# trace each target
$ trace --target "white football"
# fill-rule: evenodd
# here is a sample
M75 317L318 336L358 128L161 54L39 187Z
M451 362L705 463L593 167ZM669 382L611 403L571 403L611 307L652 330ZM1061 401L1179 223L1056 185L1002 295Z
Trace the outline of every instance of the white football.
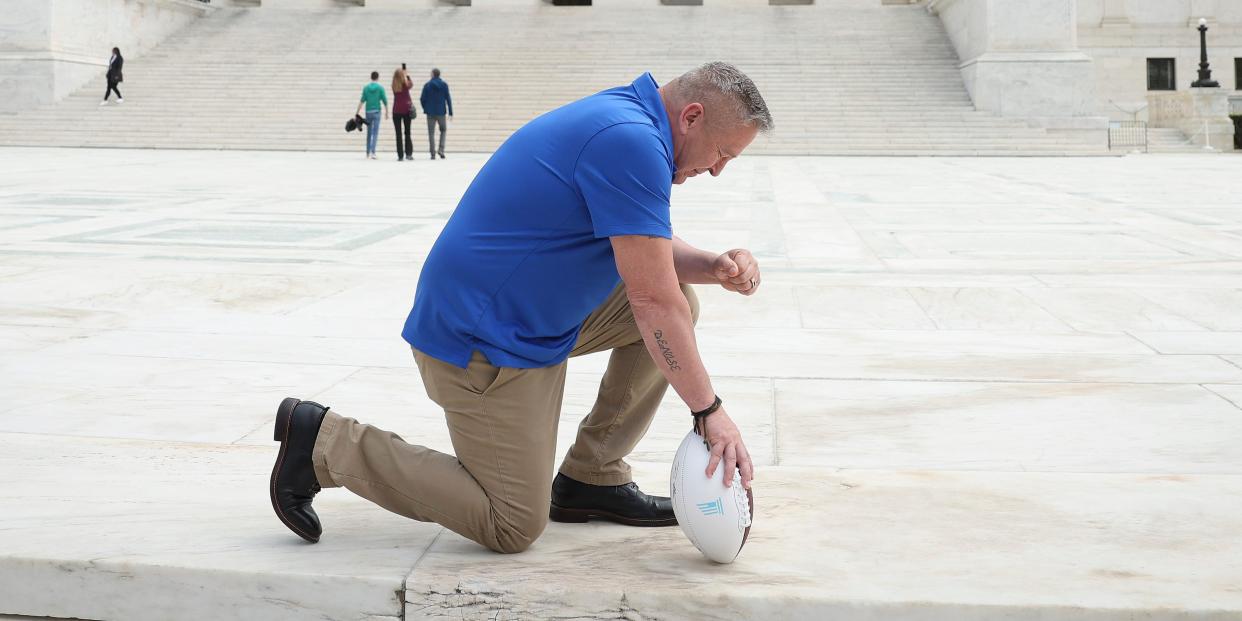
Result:
M672 505L680 527L693 544L710 560L720 563L732 563L747 540L753 519L753 494L742 487L740 476L734 468L732 488L723 485L724 465L722 460L711 479L704 475L711 455L702 437L692 430L684 438L673 461L670 484Z

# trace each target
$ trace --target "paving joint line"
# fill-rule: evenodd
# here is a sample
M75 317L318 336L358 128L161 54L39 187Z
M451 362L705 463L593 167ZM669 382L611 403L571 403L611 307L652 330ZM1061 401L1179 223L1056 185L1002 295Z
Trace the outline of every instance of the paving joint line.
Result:
M1223 400L1238 409L1242 411L1242 403L1237 402L1226 396L1214 390L1210 386L1203 384L1199 384L1200 387Z

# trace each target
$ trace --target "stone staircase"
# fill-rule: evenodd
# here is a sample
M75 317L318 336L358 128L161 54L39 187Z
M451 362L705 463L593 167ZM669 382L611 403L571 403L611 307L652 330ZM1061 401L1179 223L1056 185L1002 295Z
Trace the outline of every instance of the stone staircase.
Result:
M433 66L441 68L452 90L457 114L448 131L450 151L492 151L523 122L563 103L629 80L648 69L661 83L708 59L730 60L749 73L763 91L776 119L777 132L756 142L751 153L841 155L1073 155L1106 153L1106 144L1091 144L974 110L956 66L958 59L938 19L917 6L882 6L879 0L824 0L810 7L580 7L385 9L359 7L300 11L263 8L223 8L178 32L147 55L126 60L125 104L97 106L105 86L102 76L56 105L0 118L0 144L10 145L263 150L362 150L363 136L342 131L371 69L387 84L394 68L406 61L419 85ZM392 150L391 125L381 133L381 151ZM423 137L422 118L415 127Z
M1181 130L1174 128L1156 128L1148 127L1148 153L1212 153L1216 152L1204 150L1202 144L1194 144Z

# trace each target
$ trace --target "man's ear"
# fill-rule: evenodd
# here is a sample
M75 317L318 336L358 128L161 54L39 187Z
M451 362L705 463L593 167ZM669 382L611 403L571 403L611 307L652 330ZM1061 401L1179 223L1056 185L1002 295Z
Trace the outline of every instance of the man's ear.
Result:
M691 127L704 121L703 113L704 109L701 103L694 102L687 105L682 109L679 119L680 130L683 135L687 133Z

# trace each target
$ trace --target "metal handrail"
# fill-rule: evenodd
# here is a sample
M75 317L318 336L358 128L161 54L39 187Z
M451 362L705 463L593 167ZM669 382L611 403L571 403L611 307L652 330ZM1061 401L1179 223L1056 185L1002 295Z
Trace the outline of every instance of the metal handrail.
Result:
M1129 148L1140 149L1146 153L1148 149L1148 123L1143 121L1113 121L1109 123L1108 140L1108 148Z

